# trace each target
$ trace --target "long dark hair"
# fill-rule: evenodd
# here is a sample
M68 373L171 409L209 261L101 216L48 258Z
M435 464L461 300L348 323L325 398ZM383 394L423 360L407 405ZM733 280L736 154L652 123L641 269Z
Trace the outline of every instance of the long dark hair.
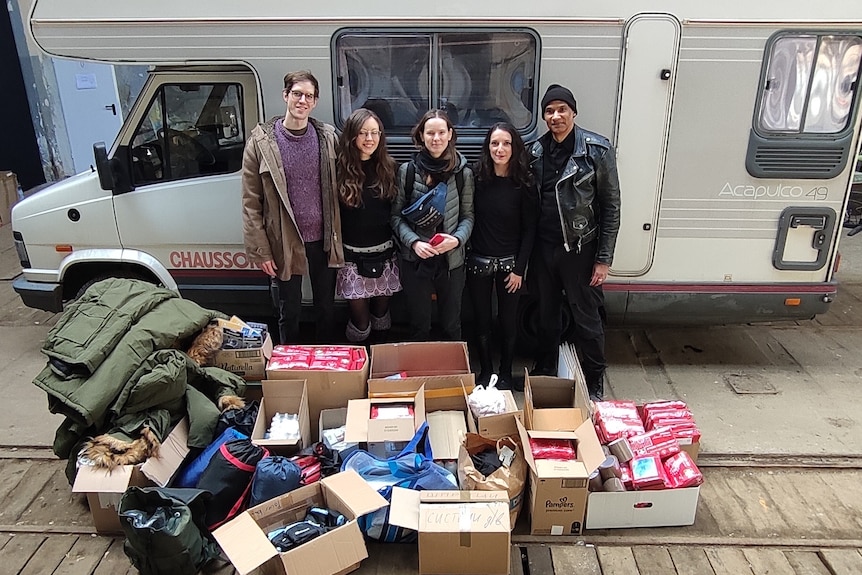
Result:
M444 163L445 167L442 171L446 173L452 173L458 165L458 156L455 146L457 138L457 134L454 126L445 111L438 109L432 109L424 114L412 131L411 135L414 143L421 149L425 149L423 134L425 125L428 120L435 118L443 119L446 123L448 129L452 132L452 136L445 151L443 153L440 158Z
M479 182L486 183L492 181L495 175L494 163L491 156L490 143L492 135L497 129L510 134L512 141L512 154L508 165L509 169L508 176L514 182L516 186L526 190L532 186L533 176L529 168L528 157L524 141L514 126L506 122L498 122L491 126L487 133L482 146L480 156L476 166L476 177Z
M387 149L383 123L374 112L365 108L359 108L352 113L345 123L344 129L339 139L336 166L337 184L340 201L345 205L356 208L362 206L362 191L365 184L365 175L359 150L356 145L356 140L364 123L370 118L375 120L380 132L378 146L368 161L373 162L375 175L374 181L369 186L376 191L376 197L391 201L395 198L397 192L395 175L396 164Z

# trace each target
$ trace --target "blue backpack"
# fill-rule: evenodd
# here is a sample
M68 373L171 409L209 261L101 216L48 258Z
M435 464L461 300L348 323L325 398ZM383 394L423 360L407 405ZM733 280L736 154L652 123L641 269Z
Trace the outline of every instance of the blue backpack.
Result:
M355 450L342 463L341 470L353 469L387 500L391 501L392 487L399 487L417 490L458 490L457 480L453 474L433 461L427 436L427 422L417 432L413 440L398 456L385 460L379 458L363 450ZM380 542L415 542L418 534L413 530L391 525L389 521L389 505L378 510L360 517L357 522L361 530L368 539ZM423 453L416 453L419 448Z
M260 460L257 464L252 481L249 507L253 507L259 504L287 493L301 486L301 470L298 464L286 457L275 455L271 455Z

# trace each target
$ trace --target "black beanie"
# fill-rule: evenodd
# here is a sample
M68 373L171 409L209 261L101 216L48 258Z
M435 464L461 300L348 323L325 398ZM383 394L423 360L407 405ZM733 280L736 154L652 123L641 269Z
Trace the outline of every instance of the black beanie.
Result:
M541 101L541 108L543 112L545 108L550 102L555 100L564 101L577 115L577 107L576 102L572 93L569 89L557 84L551 84L547 89L547 90Z

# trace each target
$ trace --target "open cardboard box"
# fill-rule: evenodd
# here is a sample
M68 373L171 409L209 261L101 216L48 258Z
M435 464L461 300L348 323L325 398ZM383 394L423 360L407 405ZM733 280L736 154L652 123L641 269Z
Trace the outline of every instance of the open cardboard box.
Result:
M306 446L311 444L309 439L311 435L307 399L307 386L305 380L280 380L276 381L264 380L261 384L263 396L260 402L260 406L251 437L252 443L265 448L275 455L293 455ZM270 426L276 413L286 413L297 414L299 420L300 438L296 440L274 439L265 439L265 435Z
M631 491L621 492L590 492L588 499L585 524L586 529L656 527L692 525L695 521L700 486L676 489Z
M368 452L384 459L398 454L413 438L415 433L426 420L424 397L424 390L422 387L410 397L354 399L348 401L345 440L349 443L366 443ZM395 408L403 405L407 405L413 408L413 417L389 418L371 418L371 411L376 408L381 410Z
M120 466L110 471L89 466L81 466L78 471L72 489L73 493L86 493L96 532L101 533L123 533L118 514L119 500L129 487L167 486L172 477L184 460L189 451L188 442L189 423L187 418L183 418L174 428L161 444L158 457L153 457L141 464Z
M223 349L216 352L210 360L208 364L231 372L242 377L247 381L259 381L265 378L266 372L266 365L272 354L273 348L273 343L269 333L267 333L261 347L255 348L231 349ZM219 320L220 324L239 332L246 323L235 316L228 320Z
M530 376L525 370L524 403L525 427L530 430L561 431L574 431L585 421L590 419L589 397L581 386L577 385L575 380L557 377L541 376Z
M583 528L588 492L588 477L606 459L591 420L586 419L573 431L557 431L527 430L520 422L516 422L524 451L524 455L530 470L530 485L531 535L579 535ZM576 459L569 461L534 459L530 446L530 438L565 439L572 441L575 447Z
M350 453L358 448L358 444L342 441L333 445L326 441L324 435L324 430L330 430L338 428L345 428L343 432L346 432L346 425L347 407L321 410L318 425L318 433L321 441L325 443L328 448L337 450L341 461L343 461Z
M371 346L371 365L368 386L368 398L389 397L414 393L424 385L426 407L427 411L461 409L462 401L462 384L469 394L475 386L475 377L470 368L467 346L465 342L408 342L404 343L383 344ZM400 379L385 379L389 377L406 371L408 377Z
M510 534L508 494L504 491L439 491L435 490L419 491L393 487L390 508L390 524L418 530L419 573L441 575L508 575L510 571Z
M345 407L349 400L365 398L369 373L370 360L366 360L362 369L347 371L301 369L274 370L267 368L266 377L270 380L293 379L304 379L307 383L309 421L318 422L320 413L322 409L340 408ZM318 427L312 427L310 441L314 442L320 440ZM342 346L357 348L365 352L364 346Z
M517 420L524 423L524 414L523 410L519 409L513 394L511 390L501 390L505 400L506 406L506 412L501 414L491 415L486 415L475 417L470 409L468 412L469 419L473 422L477 433L482 436L489 439L499 439L503 437L507 437L518 438L518 431L515 422ZM462 387L465 403L468 403L468 393L466 388Z
M458 460L461 444L465 438L467 431L466 415L463 411L455 410L437 411L426 414L429 433L429 439L433 456L435 461Z
M361 561L367 557L365 542L356 521L359 516L370 513L387 505L387 501L352 469L325 478L311 485L300 488L247 510L213 532L214 537L225 554L239 573L245 575L259 568L261 573L285 575L332 575L348 573L358 568ZM266 537L269 532L304 519L307 511L311 506L323 506L343 514L350 521L288 552L279 552Z

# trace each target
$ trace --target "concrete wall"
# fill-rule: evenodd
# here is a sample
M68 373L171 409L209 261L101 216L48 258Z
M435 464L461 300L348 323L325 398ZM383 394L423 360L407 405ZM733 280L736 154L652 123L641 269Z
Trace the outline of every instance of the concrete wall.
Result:
M27 21L33 0L6 0L17 48L29 104L29 111L35 131L46 181L56 181L75 173L70 144L57 82L51 57L41 53L26 31ZM138 94L146 77L146 66L115 66L115 70L122 113L125 117Z

